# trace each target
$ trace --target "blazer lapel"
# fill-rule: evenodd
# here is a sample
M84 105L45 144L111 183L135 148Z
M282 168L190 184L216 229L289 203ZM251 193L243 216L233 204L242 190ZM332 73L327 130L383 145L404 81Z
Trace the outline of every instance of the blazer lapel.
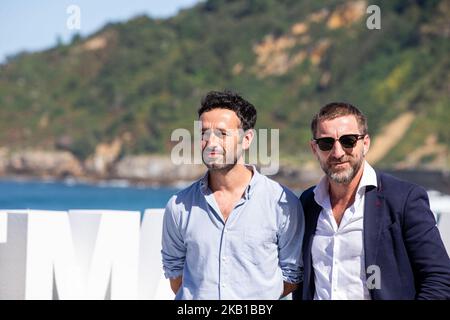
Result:
M322 209L315 201L313 198L308 207L307 212L305 212L305 239L304 248L304 272L305 270L304 279L304 300L311 300L314 298L315 290L314 274L313 270L311 248L312 250L312 244L316 229L317 225L318 218Z
M367 187L365 195L364 216L364 246L365 262L366 268L371 265L375 265L381 228L381 211L384 205L384 197L381 191L382 187L378 176L378 187Z

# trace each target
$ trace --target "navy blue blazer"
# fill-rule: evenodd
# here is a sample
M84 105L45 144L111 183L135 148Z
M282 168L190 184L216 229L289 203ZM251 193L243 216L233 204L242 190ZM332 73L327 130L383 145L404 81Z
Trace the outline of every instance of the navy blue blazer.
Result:
M378 187L367 187L365 197L363 235L366 267L373 265L380 267L381 284L379 288L369 289L372 300L393 299L397 300L412 299L450 299L450 261L438 230L434 216L429 207L428 195L422 187L403 181L386 174L377 172ZM313 186L301 194L300 200L303 206L305 217L305 231L302 251L304 266L304 273L303 282L293 294L293 299L309 300L313 299L315 294L314 271L312 265L311 248L321 208L314 200ZM373 269L365 276L371 277Z

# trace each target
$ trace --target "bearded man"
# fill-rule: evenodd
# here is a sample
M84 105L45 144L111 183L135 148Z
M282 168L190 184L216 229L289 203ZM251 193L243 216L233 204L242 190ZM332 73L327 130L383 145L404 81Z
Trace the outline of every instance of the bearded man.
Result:
M450 265L449 258L440 236L434 216L430 209L427 193L423 188L374 170L365 159L371 145L366 118L360 110L348 103L335 102L325 105L314 117L311 124L312 136L310 146L325 175L317 185L305 191L300 197L305 215L305 232L303 246L304 280L300 287L294 294L294 299L314 300L425 299L450 299Z
M169 279L176 299L278 299L292 292L301 280L301 242L303 237L304 221L302 208L295 194L283 186L261 174L254 167L244 163L243 152L249 148L253 138L256 119L256 108L239 95L229 91L213 91L206 95L198 112L201 128L202 159L208 170L203 177L171 198L167 204L163 222L162 257L165 276Z

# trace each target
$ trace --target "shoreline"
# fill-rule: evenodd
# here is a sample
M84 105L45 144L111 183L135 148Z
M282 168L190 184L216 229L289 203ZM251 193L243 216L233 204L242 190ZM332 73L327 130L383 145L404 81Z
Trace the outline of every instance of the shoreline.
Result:
M152 178L125 178L113 176L100 177L96 176L75 176L69 175L64 177L46 174L12 173L7 173L3 172L0 176L0 181L23 182L60 183L68 186L83 185L102 187L125 188L171 188L180 190L187 187L203 175L188 179L178 178L175 176L169 177L159 176ZM450 195L450 176L449 171L443 170L432 170L410 169L406 170L386 169L381 170L398 178L420 185L428 190L435 190ZM292 170L292 168L287 168L281 167L278 173L268 177L294 190L303 190L317 183L323 173L310 170Z
M162 183L157 181L114 178L98 178L76 177L71 176L67 177L46 176L32 175L12 174L0 175L0 182L38 183L58 183L70 186L82 185L100 187L123 188L135 188L139 189L148 188L166 188L181 189L185 186L189 185L194 181L186 181L182 180L171 183Z

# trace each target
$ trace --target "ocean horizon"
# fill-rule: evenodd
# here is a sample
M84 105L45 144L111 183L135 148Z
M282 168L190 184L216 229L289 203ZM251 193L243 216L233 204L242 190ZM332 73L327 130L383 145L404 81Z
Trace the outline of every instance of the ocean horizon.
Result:
M0 179L0 209L25 209L48 210L91 209L126 210L143 212L147 209L152 208L164 208L170 197L179 191L182 187L154 186L142 186L132 185L124 181L102 181L94 183L76 182L71 180L61 181L22 180L4 179Z

